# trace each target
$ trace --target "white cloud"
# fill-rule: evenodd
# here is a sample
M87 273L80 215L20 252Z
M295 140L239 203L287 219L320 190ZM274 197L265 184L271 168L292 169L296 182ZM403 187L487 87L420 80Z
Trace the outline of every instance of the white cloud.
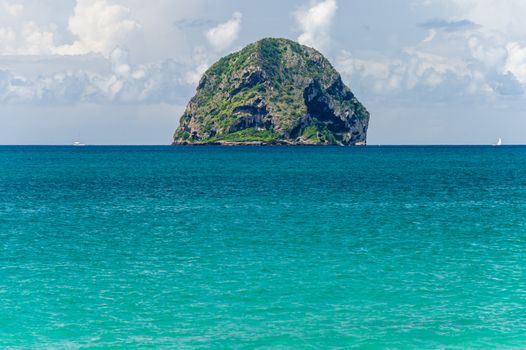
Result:
M14 67L9 78L2 91L2 101L86 100L147 103L174 100L173 92L159 90L161 86L180 89L193 88L214 59L236 44L242 25L242 15L237 11L227 20L206 31L202 29L218 23L206 10L206 3L199 0L189 5L182 0L160 0L154 9L140 1L106 0L70 0L70 6L49 6L21 0L0 0L0 55L67 55L74 60L76 55L95 54L104 64L86 69L72 63L66 68L54 62L53 71L38 78L32 75L37 69L11 61L2 67ZM367 93L393 96L408 93L426 93L432 98L445 94L449 96L514 94L519 95L526 91L526 27L521 16L526 10L526 2L522 0L447 0L441 1L407 0L413 3L425 4L430 7L407 20L420 35L420 42L407 43L413 35L397 34L390 28L393 39L377 40L375 36L387 27L348 26L350 34L364 33L364 38L349 41L347 35L330 31L339 5L342 11L348 5L335 0L309 0L306 5L292 12L299 31L298 41L323 51L337 42L348 49L355 47L361 50L340 53L335 63L344 76ZM176 19L188 23L193 20L199 25L191 30L175 27ZM290 27L289 23L282 23L271 34ZM126 49L133 54L134 61L144 64L131 64ZM394 53L392 48L400 42L406 43ZM286 22L287 13L277 16ZM165 57L177 57L178 64ZM411 8L416 12L422 9L416 5ZM441 13L444 17L434 17L433 13ZM256 5L247 5L241 11ZM73 82L81 87L76 89Z
M303 8L296 11L295 16L298 25L303 32L298 38L297 40L302 44L316 48L321 50L329 43L329 30L336 12L337 8L336 0L324 0L317 3L308 8Z
M54 37L53 33L49 30L39 28L37 24L33 22L25 22L22 27L21 38L24 42L24 46L25 54L33 55L42 54L50 54L54 51L53 47Z
M130 75L132 70L129 64L129 56L128 52L120 48L116 48L110 55L110 61L112 64L112 69L115 74L119 77L128 78Z
M474 33L465 37L466 42L470 52L471 58L477 61L481 64L491 69L494 69L502 72L502 67L507 55L505 45L500 38L481 33Z
M209 63L200 63L195 69L190 71L186 73L185 77L185 81L190 84L195 85L197 85L203 75L209 67Z
M526 29L523 16L526 11L526 2L522 0L449 0L456 14L480 26L469 35L464 36L470 50L471 55L470 59L475 61L484 66L487 71L491 73L485 79L496 79L495 86L501 87L503 78L507 79L510 73L514 79L508 80L511 84L521 83L526 90L526 48L524 44L526 40Z
M515 42L507 44L507 49L508 55L507 60L505 66L505 70L513 74L518 81L522 84L526 85L526 48Z
M524 26L524 13L526 13L526 2L522 0L447 0L452 6L452 10L457 12L458 15L482 26L488 30L502 33L507 37L524 37L526 34L526 26Z
M435 37L437 33L438 32L434 29L430 29L428 35L422 42L424 43L428 43L432 41Z
M405 49L399 58L391 59L373 59L355 58L349 52L343 51L336 61L336 66L342 75L361 90L366 89L376 94L383 95L404 95L411 93L439 100L449 98L480 95L487 96L491 95L494 91L487 81L480 66L467 64L464 60L452 57L448 57L428 52L419 47Z
M14 47L16 43L16 34L12 28L0 28L0 50L5 54L11 54L15 53L15 51Z
M49 29L45 28L41 28L35 23L31 21L23 21L18 31L10 27L4 28L0 28L0 54L7 55L43 55L55 53L54 38L53 32Z
M238 38L239 32L241 28L242 16L241 12L235 12L230 20L217 26L212 28L206 32L206 37L209 43L218 51L222 51L230 47L233 42Z
M24 10L24 6L22 4L12 3L8 1L0 1L0 10L4 12L13 17L18 17L22 14Z
M210 66L210 58L202 48L197 48L193 55L193 62L194 68L188 71L185 75L185 82L190 85L194 87L198 84L201 78L205 72Z
M124 6L111 3L107 0L77 0L74 13L69 19L69 30L76 38L72 44L57 44L57 37L52 23L45 26L37 25L33 20L20 20L18 27L0 27L0 55L79 55L93 53L107 55L116 47L125 43L140 27L139 23L131 18L129 9ZM9 5L5 2L1 4L14 16L19 16L23 10L23 6Z
M64 45L57 48L57 53L64 54L73 54L100 53L107 55L117 46L121 44L140 28L139 23L131 18L130 13L130 9L122 5L113 4L105 0L77 0L73 16L69 18L69 30L79 38L72 45Z
M0 104L35 104L39 103L48 104L103 103L146 104L157 103L180 104L186 102L186 98L195 86L189 86L184 73L194 68L170 59L154 63L135 65L130 64L128 54L125 50L118 48L110 53L108 60L111 70L103 73L87 70L74 70L28 77L16 73L10 70L0 70Z
M389 95L420 96L435 100L460 97L494 98L500 95L526 96L526 28L523 24L522 13L526 13L526 2L515 0L449 0L446 5L450 18L433 18L416 25L427 30L427 36L413 46L402 48L398 53L388 57L380 54L375 56L352 55L343 51L338 58L337 65L344 76L361 89L380 95Z

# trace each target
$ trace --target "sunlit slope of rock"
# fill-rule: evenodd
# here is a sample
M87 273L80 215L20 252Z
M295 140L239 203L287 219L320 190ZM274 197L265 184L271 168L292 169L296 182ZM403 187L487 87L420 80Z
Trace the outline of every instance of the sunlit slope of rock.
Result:
M313 49L289 40L267 38L247 46L240 51L222 58L205 73L199 83L196 94L191 100L180 120L180 124L174 135L174 144L314 144L361 145L366 143L366 135L369 119L369 113L342 81L340 76L323 55Z

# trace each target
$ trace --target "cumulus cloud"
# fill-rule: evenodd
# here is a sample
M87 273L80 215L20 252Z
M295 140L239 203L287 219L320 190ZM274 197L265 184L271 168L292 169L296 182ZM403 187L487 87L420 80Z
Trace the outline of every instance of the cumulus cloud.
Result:
M137 21L131 19L129 8L122 5L113 4L105 0L77 0L74 14L69 20L69 31L79 38L71 45L64 45L57 48L57 52L61 54L72 54L101 53L107 55L120 43L127 39L134 32L140 27Z
M447 0L446 6L452 18L436 18L416 24L427 31L427 35L419 42L410 47L403 48L398 53L388 57L382 55L368 56L359 53L355 55L345 51L341 52L335 63L343 75L361 90L366 90L374 94L390 96L419 96L433 100L461 98L495 98L499 96L526 96L526 28L523 24L522 13L526 12L526 2L519 0Z
M16 30L10 27L4 28L0 28L0 54L5 55L41 55L54 54L56 48L54 44L54 33L48 28L40 28L35 22L29 21L24 21L18 30Z
M145 15L148 5L118 0L69 0L74 5L73 12L64 12L57 25L47 17L36 15L38 7L34 3L11 0L0 0L0 55L67 55L74 60L77 55L94 54L107 64L91 69L80 68L73 63L67 68L55 64L63 73L45 73L38 77L31 76L34 68L19 69L16 63L9 63L14 70L4 69L0 86L0 101L15 103L54 101L58 103L72 103L76 101L138 103L168 102L176 99L174 91L187 91L195 86L214 58L233 46L240 33L243 15L237 12L222 24L195 11L184 14L177 10L179 21L169 16L171 6L187 7L168 0L163 0L163 30L151 24L159 21L158 12ZM523 24L522 13L526 13L526 2L522 0L446 0L442 2L414 0L430 7L422 13L443 13L443 18L434 17L414 24L413 30L421 34L420 42L414 42L393 52L391 43L406 42L412 35L390 42L388 51L380 39L359 52L343 51L333 59L344 77L360 90L382 95L427 94L432 99L441 97L472 96L524 95L526 88L526 28ZM309 5L296 10L293 14L300 32L298 38L301 43L323 50L331 47L331 28L338 6L337 0L309 0ZM153 42L155 38L162 37L147 54L135 53L140 46L132 40L139 31L150 36L144 41ZM132 64L125 49L130 49L137 61L152 63ZM161 60L165 57L176 57L181 60L192 55L192 62ZM192 48L189 42L205 46L208 50ZM347 48L355 44L339 37ZM169 42L173 42L169 50L162 48Z
M491 0L450 0L458 12L468 18L481 24L480 36L486 36L488 40L478 40L470 39L470 43L474 57L484 62L489 66L493 66L501 74L501 79L509 74L514 78L509 81L521 83L526 90L526 48L524 44L526 36L526 27L524 23L523 15L526 11L526 2L519 0L509 0L505 1Z
M117 46L126 42L140 27L139 23L131 18L130 11L126 6L111 3L107 0L77 0L73 15L69 19L68 29L76 38L72 44L58 44L53 24L39 26L34 21L28 20L19 21L18 27L0 27L0 55L79 55L93 53L107 55ZM18 16L24 11L22 7L11 4L2 3L3 7L7 9L13 16Z
M22 14L24 10L24 6L21 4L14 3L7 1L0 1L0 10L4 12L13 17L18 17Z
M186 96L190 95L193 86L189 85L184 74L193 68L177 61L169 59L154 63L135 65L130 64L128 54L125 50L118 48L109 53L108 60L111 70L103 73L87 70L74 70L49 74L44 74L33 77L24 76L10 70L0 70L0 103L9 104L49 104L106 103L145 104L157 103L180 104L185 102Z
M342 51L335 62L344 77L360 90L365 90L380 96L414 96L435 101L460 98L493 98L497 96L524 95L526 78L526 49L518 45L508 45L508 53L497 47L492 47L484 37L451 37L443 38L439 32L434 44L424 40L421 44L407 48L396 57L375 58L365 57L357 57L346 51ZM448 39L448 49L457 54L443 54L443 44Z
M355 57L347 51L341 52L336 61L336 65L344 77L361 90L367 90L380 96L403 96L410 94L434 100L440 100L480 96L491 97L499 89L505 90L508 81L502 79L499 86L492 86L487 79L487 74L481 65L471 64L462 59L428 52L421 47L406 48L397 58L371 59ZM507 88L508 93L518 91Z
M522 84L526 85L526 47L522 46L515 42L510 42L506 47L508 53L506 62L504 67L505 71L510 73Z
M502 78L511 73L517 81L526 86L526 48L523 41L526 36L523 15L526 11L526 2L519 0L509 0L505 1L493 0L448 0L449 5L456 14L473 23L477 23L477 27L471 33L460 36L468 43L471 56L470 58L484 65L486 69L496 73Z
M203 48L199 47L195 51L193 55L193 63L194 67L188 71L185 75L184 79L186 83L192 86L196 86L205 72L210 66L210 57Z
M521 37L523 38L526 34L526 26L524 26L524 13L526 13L526 2L522 0L447 0L446 2L450 10L455 12L461 17L481 25L487 30L498 32L509 38L514 39Z
M230 47L235 40L237 39L241 28L242 16L241 12L235 12L231 19L212 28L206 32L206 37L209 43L218 51L222 51Z
M324 0L314 4L310 7L297 10L295 14L295 18L300 29L304 32L296 39L302 44L319 49L325 48L329 41L329 30L336 12L337 8L336 0Z
M474 99L480 98L491 99L499 95L524 95L524 90L514 75L504 70L501 65L487 65L490 60L486 56L494 56L490 59L496 61L500 58L504 63L506 57L501 57L499 53L487 51L483 37L476 43L463 37L444 37L439 32L435 44L424 40L421 44L404 49L397 57L357 57L346 51L341 52L336 61L336 65L346 79L350 80L353 86L357 87L359 91L365 92L378 96L385 96L416 97L433 101L461 99L469 98ZM443 54L444 40L450 45L447 49L454 50L456 54Z
M146 60L141 64L132 64L127 49L127 45L141 27L139 22L135 20L130 9L117 0L77 0L74 9L68 20L68 28L59 28L49 21L33 21L23 16L33 16L35 11L12 10L11 16L22 16L0 24L0 55L11 55L28 56L15 59L4 58L5 65L0 65L0 104L71 104L82 103L153 104L157 103L176 104L184 103L191 94L202 74L209 66L210 54L201 48L195 51L191 61L158 58L155 62ZM216 35L223 34L223 39L215 38L219 46L226 45L237 36L241 15L236 13L231 20L216 28ZM8 2L0 0L0 9ZM69 43L62 42L67 37L71 38ZM63 35L66 30L72 35ZM53 67L52 71L47 71L47 67ZM232 21L238 23L232 28Z

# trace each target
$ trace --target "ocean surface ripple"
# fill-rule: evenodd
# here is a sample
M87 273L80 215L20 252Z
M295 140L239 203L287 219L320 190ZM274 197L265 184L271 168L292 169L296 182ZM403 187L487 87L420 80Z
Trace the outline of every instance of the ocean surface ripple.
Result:
M0 348L178 348L243 349L262 348L301 349L352 348L499 348L526 347L526 147L377 147L355 148L319 147L0 147Z

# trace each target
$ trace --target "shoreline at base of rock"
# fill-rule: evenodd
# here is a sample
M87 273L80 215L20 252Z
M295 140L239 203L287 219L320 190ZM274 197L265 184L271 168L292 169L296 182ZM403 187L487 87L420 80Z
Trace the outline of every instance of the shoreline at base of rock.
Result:
M268 142L255 141L245 142L233 142L229 141L213 142L174 142L170 145L175 146L225 146L229 147L242 146L279 146L310 147L361 147L366 146L366 143L360 142L351 145L335 144L319 144L299 143L291 142L283 140L284 141Z

